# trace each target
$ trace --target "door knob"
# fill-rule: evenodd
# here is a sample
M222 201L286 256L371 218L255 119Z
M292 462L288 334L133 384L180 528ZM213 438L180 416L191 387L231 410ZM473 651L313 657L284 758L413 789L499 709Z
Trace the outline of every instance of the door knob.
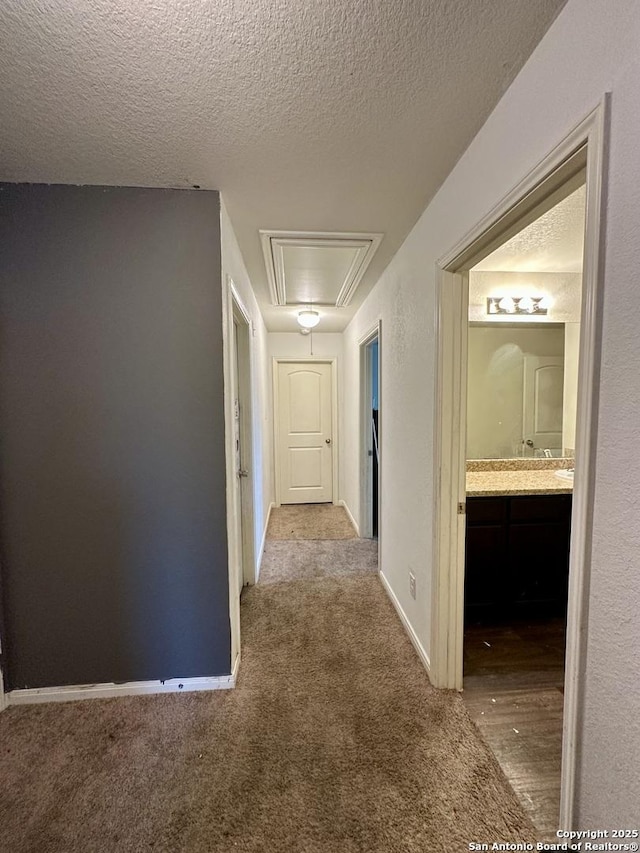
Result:
M331 438L327 438L326 440L325 438L325 443L328 445L332 444L331 443Z

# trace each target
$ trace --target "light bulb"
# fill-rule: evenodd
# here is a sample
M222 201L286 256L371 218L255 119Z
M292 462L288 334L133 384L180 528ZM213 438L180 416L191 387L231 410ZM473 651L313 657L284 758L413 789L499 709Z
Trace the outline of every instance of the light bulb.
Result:
M500 299L498 304L500 309L508 313L515 313L515 303L513 298L507 296Z
M308 309L298 313L297 320L299 325L304 328L311 329L318 325L320 320L320 316L318 312L310 309Z
M552 306L553 302L552 298L546 294L539 300L538 304L538 308L543 309L543 310L548 309Z
M532 298L528 296L524 296L518 300L518 310L523 311L529 313L533 313L535 308L535 304Z

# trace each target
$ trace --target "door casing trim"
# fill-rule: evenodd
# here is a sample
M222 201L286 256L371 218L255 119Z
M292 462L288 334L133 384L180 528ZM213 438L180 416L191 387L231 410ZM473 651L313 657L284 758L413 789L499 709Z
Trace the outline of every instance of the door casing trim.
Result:
M272 361L273 407L274 464L275 506L280 507L282 494L278 428L279 400L278 377L278 363L284 363L331 364L331 377L332 387L331 391L332 407L332 499L331 503L335 506L339 505L339 448L338 415L338 357L315 357L273 356Z
M236 512L235 490L238 486L235 467L234 432L234 376L233 331L234 315L246 325L249 331L247 342L247 356L249 372L247 397L252 401L253 393L251 367L253 363L253 343L251 318L230 275L224 274L222 292L223 364L224 386L224 411L225 433L227 537L228 559L229 608L231 640L231 661L239 660L241 648L240 625L240 606L238 590L240 576L244 577L242 543L238 538L239 522ZM248 447L251 455L253 448L253 418L251 410L248 414L249 434ZM251 457L247 492L253 493L255 484ZM254 522L253 516L247 521L253 538ZM253 499L250 505L253 511Z
M241 561L240 570L242 574L243 585L255 585L257 564L255 556L255 527L254 504L255 478L253 444L252 344L252 326L250 317L232 281L231 280L232 314L232 322L236 322L242 330L238 339L239 356L238 361L239 374L238 383L241 411L241 443L244 468L249 472L245 480L235 482L240 489L240 501L242 513L241 536Z
M378 445L381 445L381 421L382 417L381 392L381 350L382 322L380 318L358 339L359 355L359 412L360 426L359 430L360 452L360 509L359 513L360 521L359 528L361 537L372 538L371 519L369 512L372 499L372 479L367 455L368 433L370 416L368 396L371 377L367 357L367 348L374 340L378 339L378 392L379 402L378 425ZM378 498L380 511L381 485L381 465L378 464ZM380 532L381 512L378 511L378 540L380 543Z

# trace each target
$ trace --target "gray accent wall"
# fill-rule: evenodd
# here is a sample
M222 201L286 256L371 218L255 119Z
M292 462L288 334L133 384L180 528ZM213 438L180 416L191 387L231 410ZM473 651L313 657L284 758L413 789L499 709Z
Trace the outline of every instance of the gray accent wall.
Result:
M231 672L226 523L219 194L211 191L0 184L0 541L9 688L220 675Z

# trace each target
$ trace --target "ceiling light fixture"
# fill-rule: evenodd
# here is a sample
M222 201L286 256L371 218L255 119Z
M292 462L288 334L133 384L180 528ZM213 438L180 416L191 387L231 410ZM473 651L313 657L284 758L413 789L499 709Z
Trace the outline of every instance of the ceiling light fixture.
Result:
M300 326L307 329L311 329L317 326L320 320L320 316L317 311L310 309L305 309L307 310L300 311L297 316L297 321Z
M487 314L494 315L499 314L532 315L536 315L540 316L547 315L549 306L552 301L546 296L537 296L533 297L529 296L515 297L506 296L502 297L487 297Z

